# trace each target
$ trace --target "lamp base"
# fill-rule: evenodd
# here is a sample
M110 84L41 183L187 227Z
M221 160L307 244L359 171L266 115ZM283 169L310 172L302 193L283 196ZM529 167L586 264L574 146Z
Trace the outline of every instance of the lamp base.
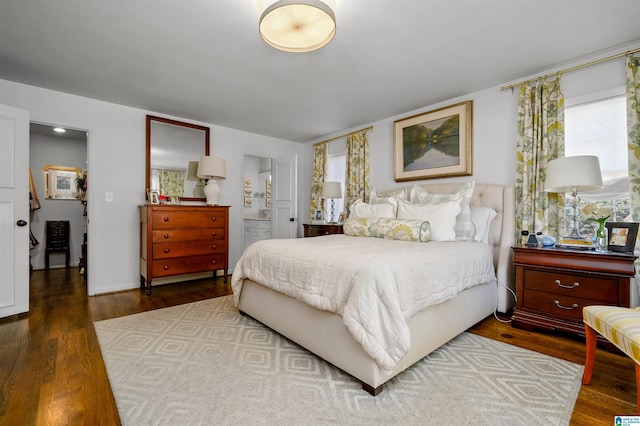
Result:
M209 179L204 187L203 191L206 198L206 204L215 206L219 204L219 198L221 189L216 180L214 179Z

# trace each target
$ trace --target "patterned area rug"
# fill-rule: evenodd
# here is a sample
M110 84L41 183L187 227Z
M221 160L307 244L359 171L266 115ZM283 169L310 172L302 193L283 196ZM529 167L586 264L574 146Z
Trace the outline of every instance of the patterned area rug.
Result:
M218 298L97 322L95 326L122 422L126 425L330 425L355 424L424 425L463 424L486 425L547 425L568 424L579 390L583 366L467 333L462 334L386 384L383 392L377 397L369 396L356 380L250 318L240 316L229 295Z

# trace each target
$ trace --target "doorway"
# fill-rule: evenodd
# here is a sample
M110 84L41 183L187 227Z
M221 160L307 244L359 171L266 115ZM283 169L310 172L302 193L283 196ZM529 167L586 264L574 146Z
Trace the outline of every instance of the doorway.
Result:
M88 183L87 156L87 132L67 127L31 122L30 129L29 167L30 171L30 229L31 237L30 252L30 269L35 270L66 268L87 278L87 187ZM60 222L68 222L69 259L64 251L47 250L47 222L51 225Z
M243 251L254 242L271 238L272 224L271 204L272 200L271 175L272 162L271 158L244 154L243 159L243 202L242 206L243 210Z

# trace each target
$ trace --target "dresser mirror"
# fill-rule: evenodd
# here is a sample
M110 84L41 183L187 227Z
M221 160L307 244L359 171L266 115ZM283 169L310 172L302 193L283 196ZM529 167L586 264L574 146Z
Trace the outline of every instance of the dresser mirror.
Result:
M205 199L203 191L204 183L196 175L198 162L201 156L210 154L210 131L209 127L158 117L146 115L146 189L152 191L156 191L161 195L169 197L178 197L182 200L189 201L200 201Z

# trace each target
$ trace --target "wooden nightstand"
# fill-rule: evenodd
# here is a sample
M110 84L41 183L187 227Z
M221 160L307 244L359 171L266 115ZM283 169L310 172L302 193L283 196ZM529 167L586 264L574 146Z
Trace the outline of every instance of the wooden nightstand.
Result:
M304 237L313 237L332 234L343 234L343 224L303 224L304 228Z
M610 305L630 307L630 284L635 272L634 263L636 256L632 254L614 253L598 253L590 251L535 247L513 247L514 256L513 261L516 273L516 286L517 302L511 323L515 327L530 330L537 328L542 329L567 331L584 337L584 326L582 320L582 307L590 305Z

